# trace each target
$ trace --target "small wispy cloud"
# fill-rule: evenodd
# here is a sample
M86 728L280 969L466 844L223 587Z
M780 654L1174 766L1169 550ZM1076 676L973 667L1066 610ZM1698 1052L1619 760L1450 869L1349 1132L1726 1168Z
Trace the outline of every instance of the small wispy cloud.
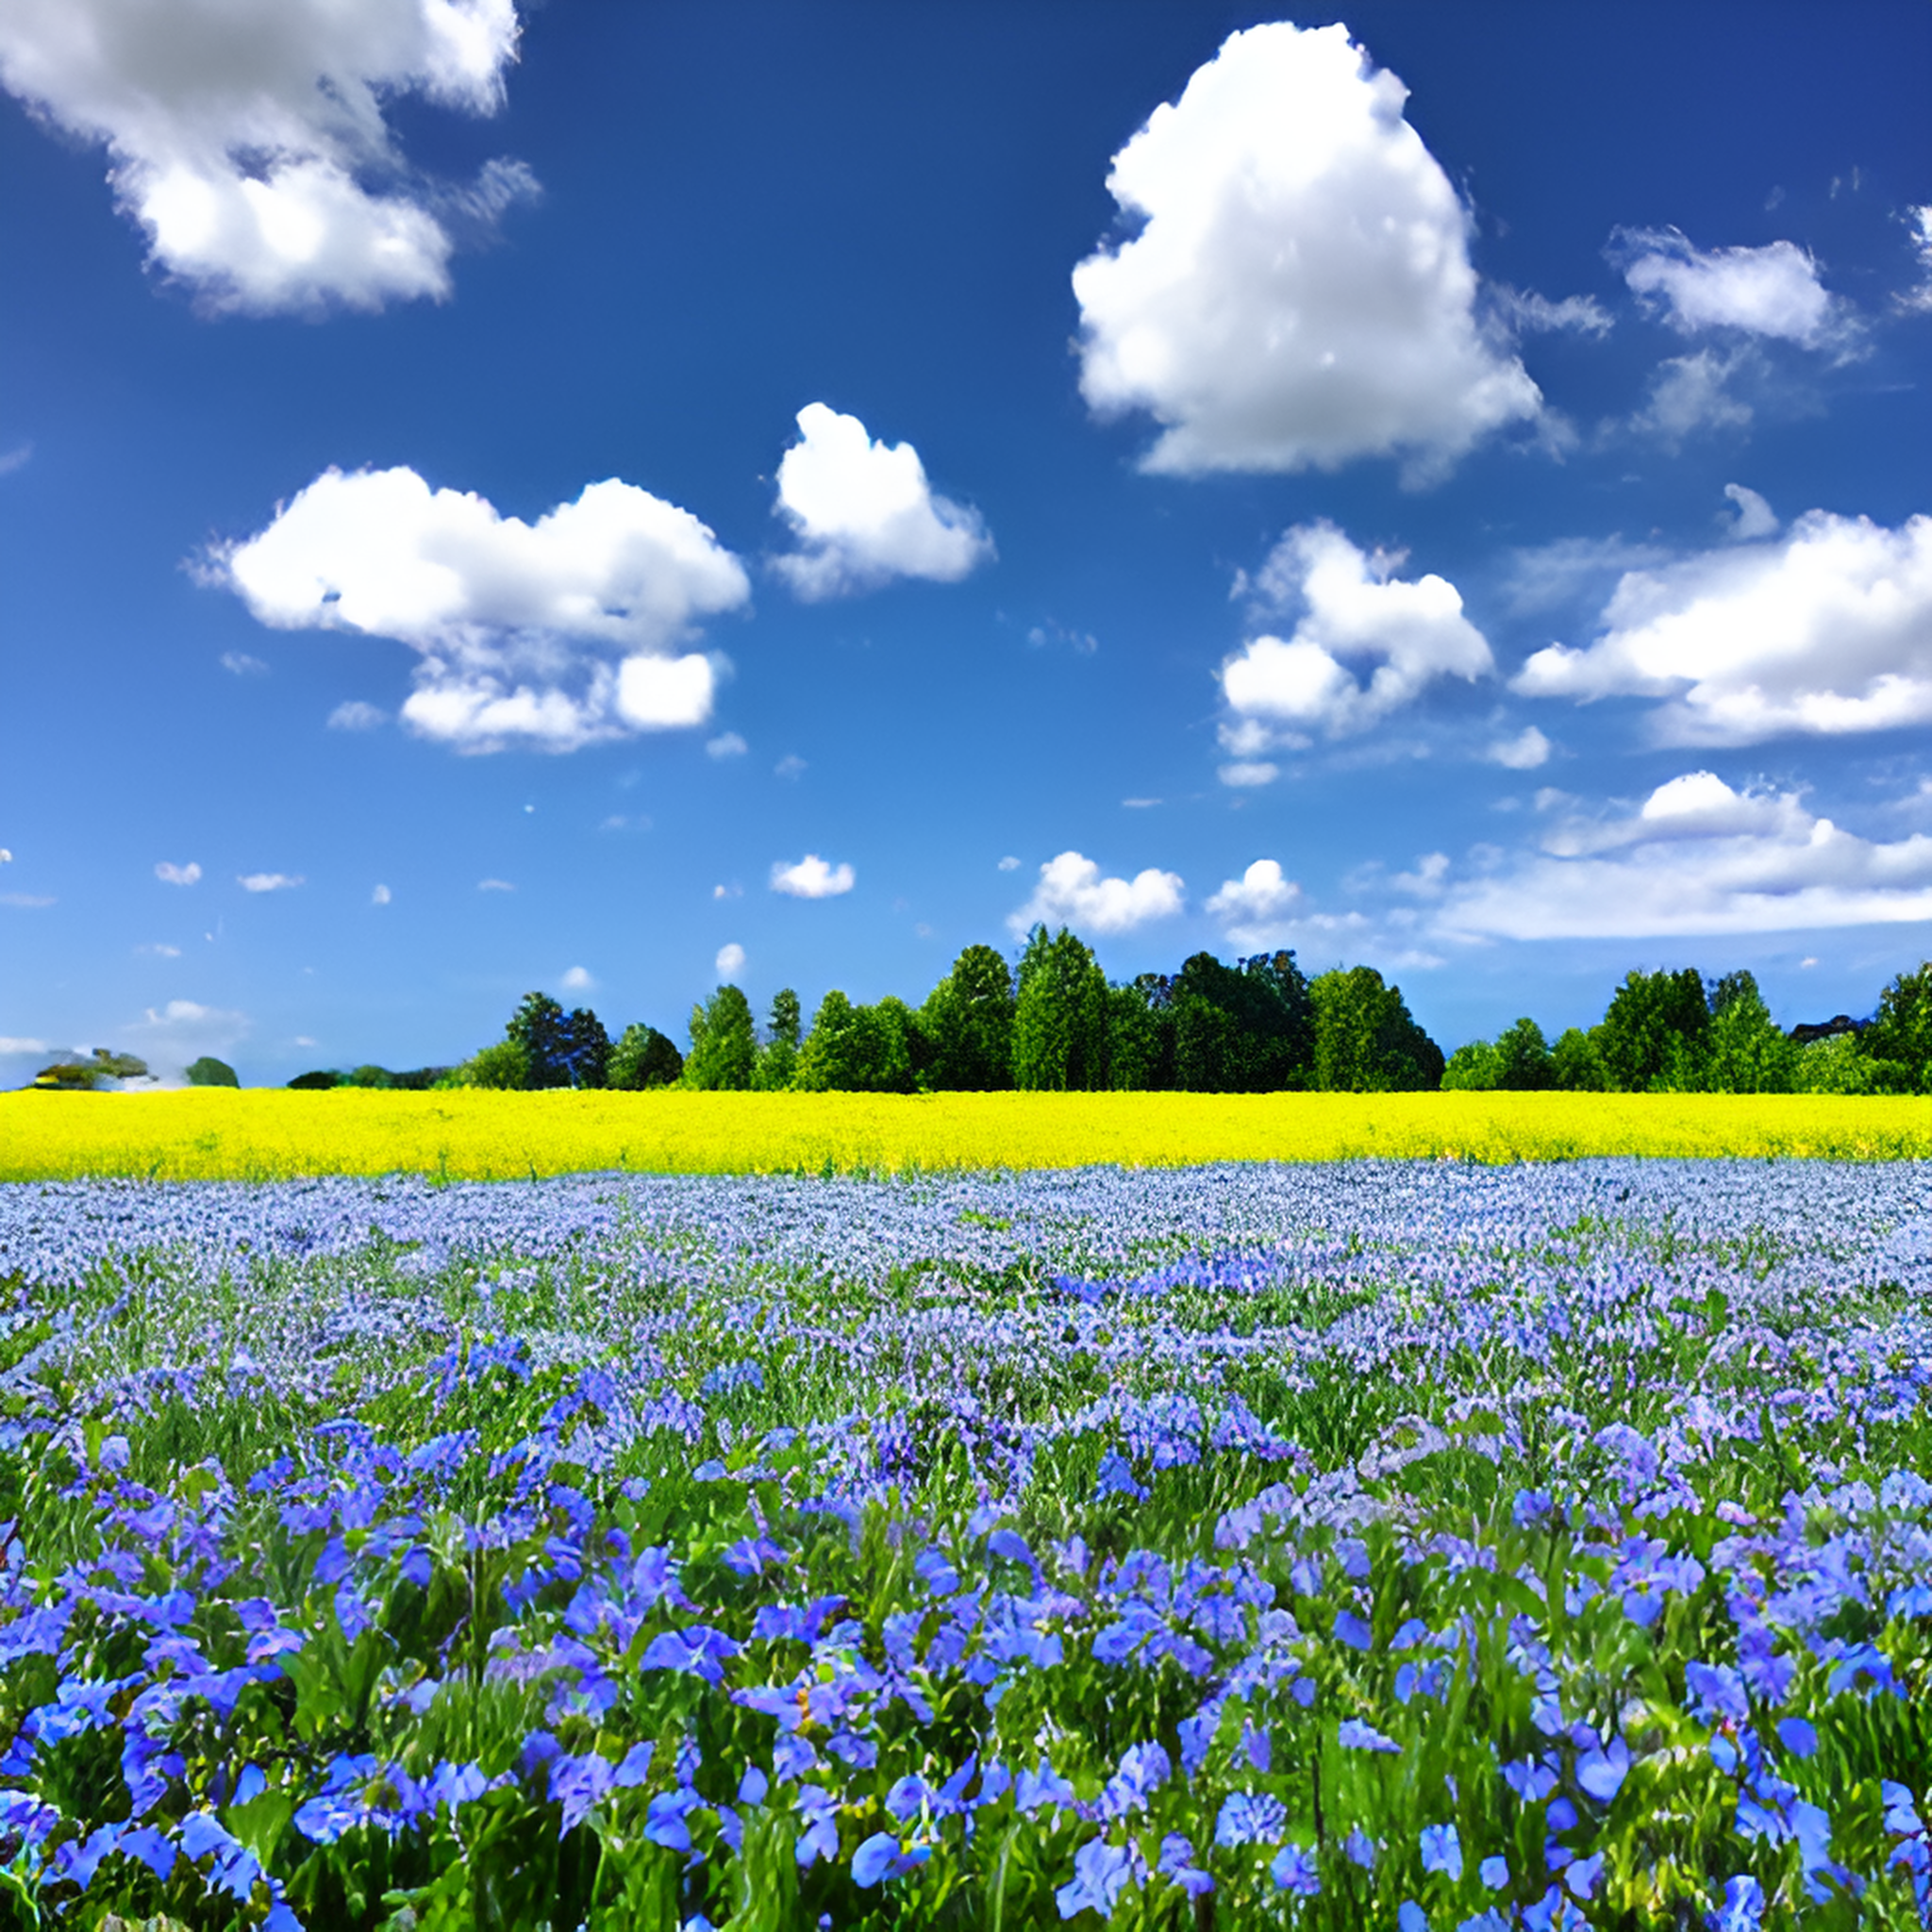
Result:
M477 890L481 891L511 892L516 889L511 882L493 877L487 877L478 881Z
M248 653L241 651L230 651L223 653L219 660L223 668L237 676L256 676L267 675L269 667L265 661Z
M177 886L186 887L195 885L203 875L202 869L198 862L191 861L183 864L162 861L156 864L154 871L158 879Z
M375 906L386 906L391 903L392 895L391 889L385 884L378 884L374 887L372 894L372 904Z
M248 893L257 894L298 888L306 882L302 875L290 875L275 872L260 872L237 875L237 881Z

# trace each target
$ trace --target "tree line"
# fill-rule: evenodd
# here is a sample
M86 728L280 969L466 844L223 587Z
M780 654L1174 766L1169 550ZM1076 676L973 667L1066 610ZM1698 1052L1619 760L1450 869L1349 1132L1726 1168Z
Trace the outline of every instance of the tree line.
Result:
M1707 980L1695 970L1631 972L1616 989L1601 1022L1590 1028L1569 1027L1551 1044L1532 1018L1520 1018L1494 1041L1471 1042L1451 1055L1441 1082L1445 1090L1725 1092L1920 1093L1932 1091L1932 960L1896 976L1882 991L1874 1015L1863 1021L1840 1013L1829 1021L1782 1029L1774 1022L1753 974L1743 970Z

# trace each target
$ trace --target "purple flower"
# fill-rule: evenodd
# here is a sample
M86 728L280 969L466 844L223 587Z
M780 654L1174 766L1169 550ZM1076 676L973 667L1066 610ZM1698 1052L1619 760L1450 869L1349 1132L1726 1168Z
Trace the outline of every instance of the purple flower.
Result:
M1402 1746L1365 1722L1349 1718L1339 1725L1338 1741L1341 1748L1389 1754L1399 1754Z
M885 1880L903 1875L924 1865L930 1856L930 1846L924 1844L906 1844L890 1832L878 1832L865 1840L854 1855L852 1872L854 1882L861 1888L870 1888Z
M1318 1868L1314 1856L1299 1844L1291 1841L1281 1848L1270 1864L1271 1876L1278 1889L1301 1896L1317 1896L1322 1890Z

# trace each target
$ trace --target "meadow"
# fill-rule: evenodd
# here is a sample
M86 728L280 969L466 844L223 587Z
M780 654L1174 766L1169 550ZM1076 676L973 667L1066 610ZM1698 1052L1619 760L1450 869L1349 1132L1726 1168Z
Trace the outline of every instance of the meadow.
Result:
M1839 1095L1451 1092L1269 1094L958 1092L916 1096L852 1093L595 1091L420 1092L206 1089L130 1094L0 1093L0 1182L54 1178L243 1179L410 1173L444 1179L527 1179L580 1172L817 1174L1058 1169L1104 1163L1145 1167L1254 1160L1322 1161L1367 1158L1462 1159L1491 1163L1613 1156L1890 1159L1932 1158L1932 1101Z
M1 1188L0 1924L386 1928L1144 1927L1459 1928L1920 1926L1932 1901L1926 1818L1932 1653L1932 1178L1915 1162L1599 1160L1535 1165L1375 1161L858 1179L591 1175L485 1186L393 1177L258 1183L44 1182ZM37 1101L53 1111L134 1117L155 1101Z

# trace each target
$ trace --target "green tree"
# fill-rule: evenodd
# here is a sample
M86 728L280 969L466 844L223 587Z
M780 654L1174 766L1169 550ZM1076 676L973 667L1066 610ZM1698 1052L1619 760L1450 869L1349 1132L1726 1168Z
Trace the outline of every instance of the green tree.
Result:
M333 1070L311 1070L296 1076L287 1083L289 1089L296 1091L330 1091L342 1084L342 1074Z
M1860 1037L1859 1048L1869 1060L1890 1062L1897 1071L1883 1076L1907 1091L1932 1091L1932 960L1912 971L1901 972L1881 992L1877 1013Z
M1023 952L1014 1017L1012 1085L1024 1091L1087 1091L1108 1085L1108 991L1106 979L1090 949L1065 927L1050 937L1043 924L1035 926Z
M349 1087L372 1090L390 1090L396 1084L394 1075L387 1068L372 1063L359 1066L342 1077L341 1084Z
M507 1037L522 1049L527 1068L525 1085L540 1090L572 1085L571 1058L572 1044L568 1018L558 1001L540 991L526 992L507 1026Z
M1115 1091L1152 1091L1168 1083L1174 1058L1172 1016L1152 1006L1146 982L1157 977L1151 974L1125 985L1110 986L1108 992L1108 1058L1110 1084Z
M683 1070L683 1057L667 1036L641 1022L630 1024L612 1047L607 1066L607 1086L620 1091L640 1091L676 1084Z
M1594 1031L1593 1041L1612 1090L1624 1091L1694 1091L1703 1084L1703 1067L1710 1019L1702 975L1693 968L1674 973L1631 971L1616 991L1601 1024Z
M754 1072L753 1086L761 1091L783 1091L794 1085L801 1048L802 1016L799 997L793 989L781 989L774 997L767 1024L766 1040L758 1053Z
M153 1078L145 1061L136 1056L96 1047L87 1060L62 1060L39 1071L30 1085L43 1091L97 1091L107 1082Z
M1414 1022L1397 987L1385 984L1376 969L1361 966L1324 973L1309 984L1315 1024L1314 1074L1321 1091L1372 1091L1433 1090L1440 1087L1445 1065L1440 1048Z
M1556 1088L1567 1091L1603 1091L1608 1087L1608 1076L1604 1066L1592 1033L1572 1025L1560 1035L1552 1052L1552 1065Z
M930 1050L929 1085L940 1091L997 1091L1012 1086L1013 977L1006 959L991 946L974 945L962 950L946 977L934 988L919 1011L919 1028Z
M1458 1047L1447 1058L1441 1084L1442 1091L1493 1091L1501 1085L1501 1062L1495 1046L1490 1042L1478 1041Z
M855 1006L843 992L834 988L822 1002L798 1060L797 1085L808 1090L873 1092L912 1091L914 1018L905 1003L890 995L874 1007Z
M757 1052L756 1033L749 1003L741 990L729 985L719 987L709 1000L693 1008L690 1023L691 1046L684 1059L679 1084L687 1088L710 1091L742 1091L750 1088Z
M1886 1091L1886 1074L1895 1063L1873 1061L1862 1050L1860 1036L1854 1030L1825 1035L1793 1050L1791 1091L1800 1093L1865 1094Z
M1557 1075L1552 1054L1539 1024L1524 1015L1505 1029L1494 1043L1497 1065L1497 1087L1506 1091L1546 1091L1556 1085Z
M191 1086L212 1086L239 1088L240 1082L234 1069L223 1061L210 1056L203 1056L189 1065L184 1072Z
M494 1091L522 1091L531 1086L529 1058L521 1041L510 1036L484 1047L458 1067L450 1077L452 1085Z
M1717 980L1707 994L1710 1014L1703 1061L1703 1084L1706 1091L1741 1093L1791 1091L1797 1051L1773 1019L1752 973L1740 970Z

